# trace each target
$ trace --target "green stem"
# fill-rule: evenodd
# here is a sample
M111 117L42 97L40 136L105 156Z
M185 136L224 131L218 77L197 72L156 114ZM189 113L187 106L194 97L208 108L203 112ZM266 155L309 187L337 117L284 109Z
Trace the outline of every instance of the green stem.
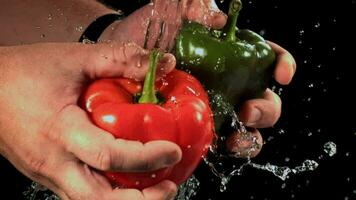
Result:
M223 31L225 38L226 42L227 41L233 42L236 41L236 28L237 20L239 15L239 11L240 11L242 7L242 3L241 0L231 0L229 7L227 24L225 26Z
M143 88L142 95L139 99L138 102L142 104L143 103L150 103L157 104L159 101L157 97L156 96L155 85L156 71L158 62L162 56L163 54L157 50L153 50L150 55L149 60L149 69L147 74L146 75Z

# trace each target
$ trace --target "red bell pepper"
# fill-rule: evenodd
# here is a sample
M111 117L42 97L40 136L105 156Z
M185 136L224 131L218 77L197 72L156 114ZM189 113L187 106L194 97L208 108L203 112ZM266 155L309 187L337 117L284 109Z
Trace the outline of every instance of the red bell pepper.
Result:
M121 78L97 80L89 86L82 98L85 110L89 113L92 120L98 126L114 135L115 137L130 140L138 140L144 143L154 140L166 140L171 141L179 145L182 150L182 160L174 166L151 172L139 173L104 172L104 175L110 180L113 185L122 187L142 189L156 184L165 179L171 180L178 184L182 183L189 178L201 160L203 156L205 156L214 136L214 127L212 113L210 109L208 97L201 84L191 75L182 71L175 70L168 74L163 78L155 82L155 73L158 61L161 54L155 50L150 56L150 68L145 80L142 91L142 83L129 79ZM155 86L157 88L157 92L161 98L161 102L156 96ZM135 102L136 96L140 96L139 100Z

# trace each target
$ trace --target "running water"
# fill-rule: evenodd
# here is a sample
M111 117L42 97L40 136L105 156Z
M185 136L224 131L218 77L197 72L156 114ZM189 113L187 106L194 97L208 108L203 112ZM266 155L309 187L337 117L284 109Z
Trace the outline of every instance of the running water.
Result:
M271 173L277 177L284 181L290 177L290 175L309 171L313 171L317 169L319 165L315 160L309 159L304 160L300 165L294 167L284 166L280 166L269 163L263 164L254 163L249 156L251 152L256 151L256 148L261 148L256 139L246 128L243 124L238 118L237 113L233 110L233 106L228 104L228 102L224 101L221 95L213 91L208 91L212 103L212 107L218 108L219 112L213 115L229 114L232 119L231 127L239 133L243 135L240 139L252 143L250 147L246 151L248 152L247 156L242 163L238 164L234 162L233 166L231 168L231 159L238 160L239 156L232 155L234 157L219 154L213 146L210 149L210 153L208 157L204 159L205 164L207 164L214 175L220 179L220 191L223 192L226 190L226 187L232 177L241 175L243 171L246 167L251 167L259 170L263 170ZM323 147L324 152L328 154L330 157L336 155L336 144L332 142L326 142Z

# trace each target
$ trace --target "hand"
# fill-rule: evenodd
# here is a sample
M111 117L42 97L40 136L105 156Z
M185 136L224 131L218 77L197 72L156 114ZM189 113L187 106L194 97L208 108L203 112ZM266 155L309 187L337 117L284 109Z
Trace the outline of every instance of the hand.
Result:
M175 37L184 19L195 21L214 28L221 28L226 24L227 16L217 8L214 0L155 0L153 4L151 3L144 6L128 16L123 20L114 24L103 33L100 40L113 40L118 41L133 42L147 49L158 48L164 51L170 52L173 48L175 44Z
M178 146L166 141L155 141L144 144L139 142L116 139L110 134L96 127L88 118L85 112L76 105L83 87L90 81L103 77L123 76L131 78L143 79L148 66L148 52L135 45L122 43L110 44L90 45L62 43L63 44L40 44L24 46L0 48L0 108L2 112L0 116L0 153L10 161L17 169L30 178L44 185L56 193L63 199L166 199L173 198L177 189L175 184L170 181L164 181L155 186L140 191L131 189L113 189L108 182L97 170L106 171L126 171L130 172L154 170L175 164L180 160L181 152ZM167 73L173 69L175 64L174 56L166 53L160 63L161 74Z
M267 89L263 96L263 98L259 99L254 99L246 101L242 106L238 114L241 121L247 126L254 128L250 130L252 133L252 137L254 137L259 145L262 146L262 136L256 128L261 128L272 127L278 120L281 114L281 107L282 103L280 97L270 89ZM290 83L296 70L296 63L292 55L287 51L278 45L274 43L269 41L269 44L273 49L276 53L277 57L277 61L276 66L274 73L274 77L279 84L286 85ZM249 149L253 143L240 140L240 136L236 132L231 135L230 143L228 142L228 146L229 150L235 153L240 153L241 158L247 156L254 157L260 152L261 148L256 148L255 151L249 152L250 155L247 155L245 151Z
M188 19L186 20L194 21L212 28L217 29L223 28L226 23L227 17L217 6L215 0L182 0L183 8L183 18Z

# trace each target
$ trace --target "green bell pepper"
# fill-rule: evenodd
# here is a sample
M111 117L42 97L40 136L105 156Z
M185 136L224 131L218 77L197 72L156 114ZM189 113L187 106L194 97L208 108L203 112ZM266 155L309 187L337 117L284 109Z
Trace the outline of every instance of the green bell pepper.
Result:
M219 135L225 134L222 129L224 124L231 124L233 110L238 108L245 100L261 96L267 87L269 80L272 76L275 59L275 53L262 37L256 33L246 29L242 30L236 27L237 19L243 3L239 0L231 0L229 9L227 25L221 30L214 30L193 22L185 22L176 39L175 54L178 62L178 68L185 69L189 71L201 81L206 88L211 94L212 109L214 110L215 129Z

